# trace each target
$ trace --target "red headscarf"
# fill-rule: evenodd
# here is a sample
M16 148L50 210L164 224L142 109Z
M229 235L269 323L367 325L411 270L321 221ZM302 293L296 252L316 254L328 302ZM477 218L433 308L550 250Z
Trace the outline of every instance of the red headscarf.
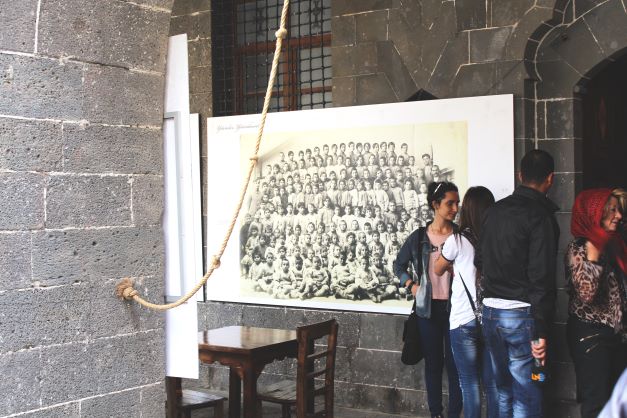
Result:
M571 223L571 232L573 236L584 238L591 242L601 253L611 242L612 253L615 253L616 260L623 272L627 272L627 247L617 233L606 231L601 225L604 207L612 193L611 189L600 188L585 190L578 194L573 205Z

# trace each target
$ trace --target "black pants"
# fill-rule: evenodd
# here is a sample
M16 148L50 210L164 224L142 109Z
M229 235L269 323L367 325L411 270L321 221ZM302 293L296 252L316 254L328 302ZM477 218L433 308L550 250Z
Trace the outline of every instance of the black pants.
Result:
M611 395L612 390L620 375L627 365L627 345L621 343L620 336L614 333L613 329L604 325L584 322L570 315L567 326L567 336L570 352L574 361L577 384L577 397L581 405L581 418L596 418Z

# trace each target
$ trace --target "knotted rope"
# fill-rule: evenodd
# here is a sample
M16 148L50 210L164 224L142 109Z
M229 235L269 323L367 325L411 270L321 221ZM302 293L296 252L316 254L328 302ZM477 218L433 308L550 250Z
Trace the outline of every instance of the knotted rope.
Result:
M289 7L289 0L284 0L281 17L280 28L275 32L276 40L276 45L262 112L261 116L261 120L258 131L254 153L250 158L250 163L248 172L241 190L240 197L223 241L217 253L212 256L211 262L206 273L193 289L176 301L172 303L164 304L155 304L145 300L140 296L138 291L133 288L133 280L129 278L122 279L116 286L116 293L117 297L127 300L133 300L148 308L163 311L174 308L188 301L197 291L203 287L216 269L220 267L220 260L225 250L239 215L252 175L255 166L258 160L258 154L264 129L275 80L282 47L282 41L287 35L286 22L287 24L287 14Z

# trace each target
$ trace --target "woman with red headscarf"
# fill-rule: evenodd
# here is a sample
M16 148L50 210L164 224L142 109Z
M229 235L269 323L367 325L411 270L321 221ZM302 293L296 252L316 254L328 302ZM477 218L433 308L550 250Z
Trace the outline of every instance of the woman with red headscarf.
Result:
M626 245L617 232L623 215L618 196L609 189L592 189L583 191L577 196L572 211L571 230L574 240L569 244L565 260L570 298L567 331L568 343L575 367L578 399L581 403L581 418L597 417L610 396L614 385L627 364L627 297L625 290L627 263Z

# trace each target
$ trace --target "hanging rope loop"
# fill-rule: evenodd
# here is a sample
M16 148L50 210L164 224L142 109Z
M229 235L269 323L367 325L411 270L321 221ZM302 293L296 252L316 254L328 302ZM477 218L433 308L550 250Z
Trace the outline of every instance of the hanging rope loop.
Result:
M127 300L133 300L146 307L151 309L163 311L174 308L188 301L198 290L202 288L215 270L220 267L220 260L225 250L238 218L254 169L259 159L258 155L271 99L277 72L279 60L281 54L282 42L288 33L286 27L289 5L289 0L284 0L281 16L280 27L275 34L277 38L274 55L263 107L257 137L254 154L250 159L251 163L246 177L231 221L219 250L217 254L212 257L208 270L199 282L185 295L175 302L167 304L156 304L146 301L140 296L138 291L133 288L133 281L129 278L125 278L120 281L116 287L115 293L119 298Z

